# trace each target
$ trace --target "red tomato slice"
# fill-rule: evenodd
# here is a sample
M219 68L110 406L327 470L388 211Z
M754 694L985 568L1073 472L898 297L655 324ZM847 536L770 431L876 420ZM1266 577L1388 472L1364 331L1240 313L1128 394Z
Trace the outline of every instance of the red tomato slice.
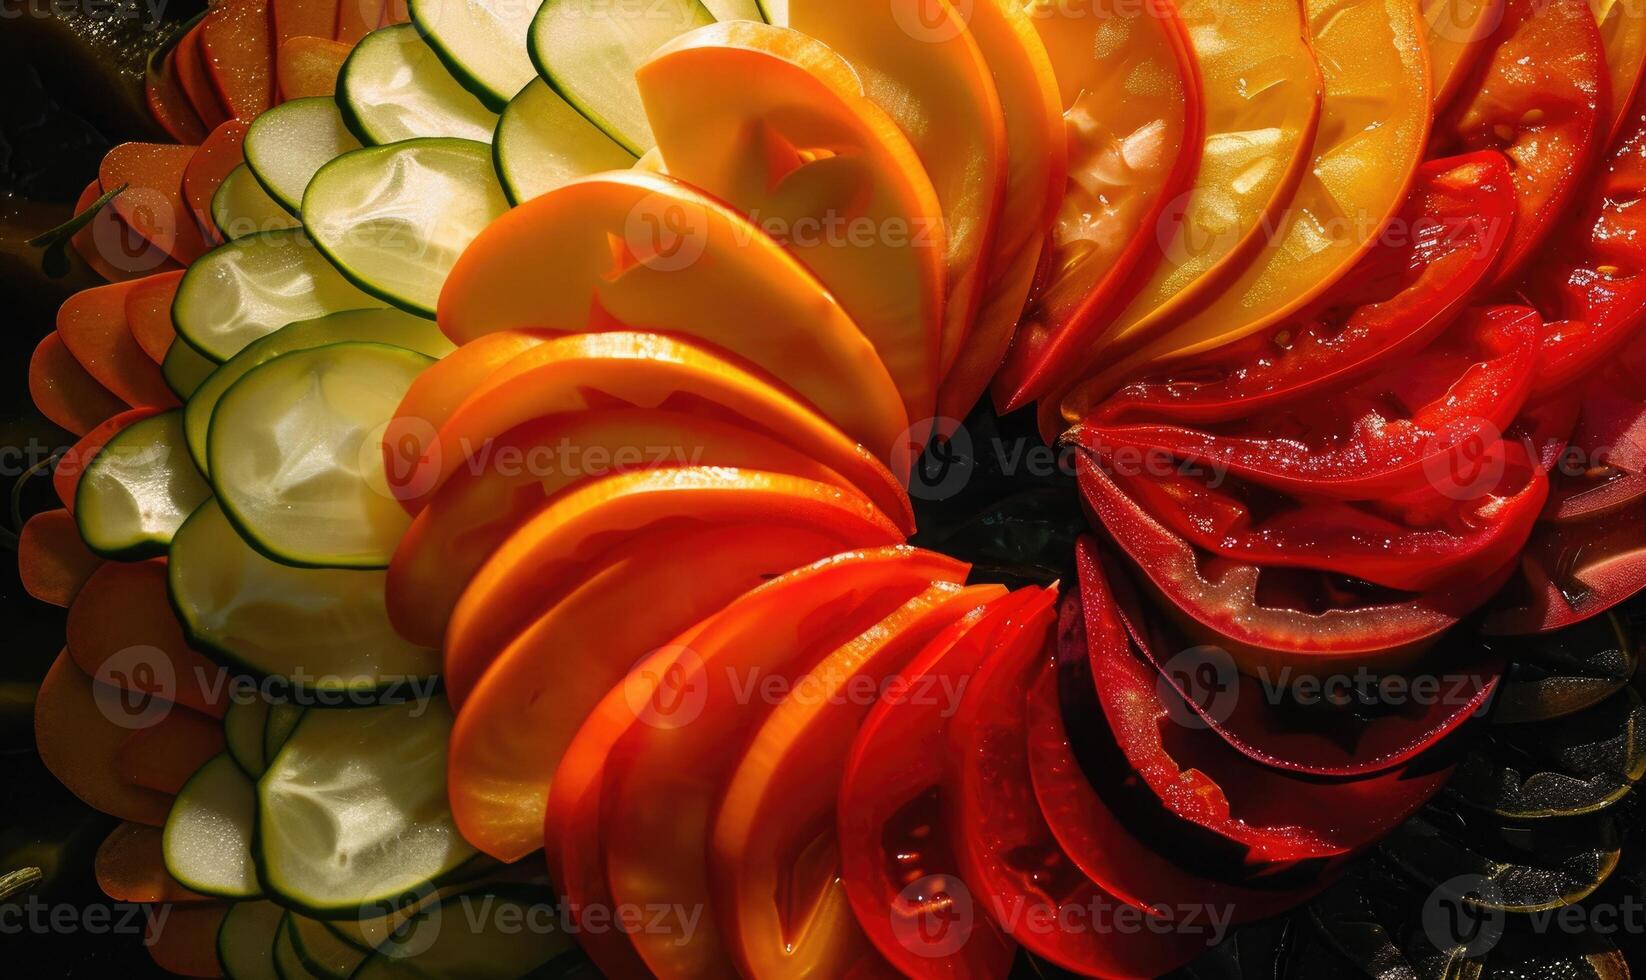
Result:
M1555 631L1604 613L1646 588L1646 502L1639 500L1586 522L1541 523L1521 555L1517 580L1505 589L1481 627L1488 634L1525 635Z
M1390 671L1410 663L1466 615L1488 599L1507 578L1512 569L1485 570L1474 584L1455 591L1415 595L1360 585L1317 573L1261 568L1204 555L1162 525L1118 488L1102 467L1082 453L1076 461L1084 501L1108 532L1144 574L1147 584L1165 598L1164 607L1194 639L1228 648L1243 671L1294 669L1310 673L1355 670L1371 661Z
M1151 921L1154 917L1111 895L1083 874L1059 845L1041 810L1033 789L1026 738L1028 691L1038 673L1046 668L1056 591L1048 588L1008 619L991 655L973 677L947 730L949 766L943 791L964 880L976 890L975 901L1008 935L1037 955L1085 975L1107 977L1155 977L1189 962L1216 942L1210 925Z
M1442 155L1477 149L1501 149L1513 163L1518 207L1514 228L1495 280L1499 286L1512 284L1536 250L1565 213L1569 201L1585 179L1603 134L1610 85L1604 48L1594 16L1586 0L1507 0L1503 21L1488 43L1492 49L1464 87L1474 95L1457 103L1434 130L1430 152Z
M885 958L905 974L923 980L994 980L1006 977L1017 950L987 915L980 915L969 900L943 814L942 786L947 721L978 667L997 650L995 641L1010 614L1039 597L1035 590L1024 590L996 599L954 623L934 638L899 674L894 688L907 696L882 700L864 719L846 762L836 807L843 885L861 927Z
M1093 688L1089 642L1126 644L1127 635L1117 616L1104 619L1105 637L1100 641L1088 641L1087 623L1078 590L1068 592L1060 606L1057 654L1038 675L1028 694L1028 755L1035 793L1043 815L1061 847L1086 876L1120 900L1162 918L1190 903L1233 910L1233 921L1242 922L1274 914L1299 904L1328 880L1325 876L1292 889L1243 888L1196 874L1186 868L1177 847L1157 849L1146 844L1125 825L1088 778L1076 756L1063 715L1063 688L1089 701Z
M1223 421L1250 416L1313 392L1333 390L1402 355L1421 348L1449 326L1493 268L1507 239L1515 202L1507 159L1493 150L1424 163L1400 215L1351 274L1319 305L1272 328L1124 387L1097 407L1094 417L1113 422L1134 416L1197 422Z
M734 686L750 676L757 685L773 678L790 684L832 648L880 619L933 582L963 580L967 567L931 552L897 547L839 555L772 580L657 650L613 689L579 730L552 782L545 827L545 848L553 875L574 915L588 908L685 908L702 914L641 930L586 932L585 949L608 977L732 975L709 899L707 856L712 809L736 760L730 756L766 714L759 703Z
M936 585L908 602L870 630L840 646L801 679L759 728L730 777L714 823L710 872L727 944L745 977L896 975L858 925L842 887L836 813L837 785L826 774L842 772L861 723L891 678L937 634L970 612L1007 593L1004 587ZM904 696L889 690L887 699L902 700Z

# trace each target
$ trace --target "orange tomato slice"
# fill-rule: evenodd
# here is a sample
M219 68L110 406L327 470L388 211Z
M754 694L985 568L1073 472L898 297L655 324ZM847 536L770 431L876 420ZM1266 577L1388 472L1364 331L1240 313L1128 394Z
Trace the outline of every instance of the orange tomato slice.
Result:
M802 443L789 443L749 428L747 424L694 414L631 408L613 408L547 417L516 428L481 445L419 513L395 553L389 572L390 608L399 612L394 621L400 633L432 647L440 644L446 620L472 575L514 530L556 496L577 484L609 474L691 466L734 467L780 473L865 493L906 532L913 521L906 496L887 471L865 453L856 458L856 470L877 477L871 486L855 488L850 478L828 467ZM859 447L839 446L840 453L862 452Z
M464 838L499 860L514 861L541 847L547 802L557 766L581 725L605 696L646 655L765 581L862 544L827 530L750 523L643 534L618 547L574 589L516 637L484 672L465 699L452 730L448 782L453 813Z
M337 79L352 48L346 44L323 37L298 36L284 41L276 50L276 70L279 94L283 101L309 97L332 97L335 93Z
M630 171L597 175L569 183L511 210L487 227L455 263L438 303L442 330L459 345L492 331L525 328L570 332L643 329L696 338L746 360L796 391L851 436L876 451L889 451L910 423L896 387L869 341L810 272L755 225L713 198L661 175ZM553 288L523 289L519 284L539 280L552 269Z
M103 387L126 403L135 407L168 408L178 406L178 400L165 381L159 365L147 355L128 326L126 316L127 302L135 285L135 280L82 290L70 296L59 309L56 318L57 334L78 363Z
M620 536L639 535L682 524L729 524L764 522L809 529L826 529L865 546L901 542L901 532L864 497L854 491L780 474L708 467L620 474L589 482L544 505L503 542L474 576L452 612L446 634L445 679L448 691L466 691L507 644L569 588Z
M219 126L202 142L185 167L182 182L183 196L199 226L208 240L214 242L222 240L211 215L211 203L214 195L231 170L244 161L242 147L248 124L239 120L231 120Z
M131 142L118 145L105 154L99 168L98 179L104 193L125 185L125 190L112 200L113 211L142 238L178 262L187 265L203 254L207 247L200 227L183 197L183 182L186 169L198 147Z
M17 551L20 577L25 592L35 599L64 608L70 606L75 597L104 561L85 546L73 517L67 510L57 509L36 514L27 521L19 535Z
M883 699L926 696L883 686L941 631L1008 590L994 585L962 589L942 583L914 597L872 629L838 647L796 684L755 733L728 781L713 826L710 874L728 945L744 976L856 976L864 963L884 975L895 976L856 921L842 884L835 812L838 783L857 734L871 708Z
M51 422L77 436L83 436L104 421L126 410L130 406L97 382L69 351L60 335L54 331L45 336L35 348L29 364L28 382L31 399L38 410Z
M1422 9L1432 69L1433 105L1437 113L1450 104L1485 50L1484 42L1494 32L1504 16L1505 0L1423 0ZM1598 6L1609 0L1593 0L1597 7L1597 19L1602 18Z
M124 820L155 827L164 825L173 797L126 781L117 771L114 757L130 731L113 721L107 706L120 703L121 695L116 689L94 681L78 668L65 650L47 671L36 696L34 719L35 744L43 764L66 788L88 806Z
M153 275L137 280L127 299L125 318L132 335L147 356L157 364L162 364L176 336L170 310L184 271L179 270Z
M164 864L162 830L125 821L115 827L99 846L94 861L95 877L104 894L115 901L139 903L154 902L162 903L211 901L208 897L187 889L171 877Z
M917 154L894 120L865 96L853 67L821 42L792 30L747 22L727 22L690 32L656 53L635 75L666 172L731 204L779 242L814 273L873 344L901 392L909 420L931 417L942 329L944 277L941 204Z
M867 95L894 119L910 139L936 191L944 219L946 295L939 363L940 374L946 374L958 355L981 300L1007 181L1007 142L1001 102L987 61L964 20L948 0L789 0L789 26L832 47L856 69Z

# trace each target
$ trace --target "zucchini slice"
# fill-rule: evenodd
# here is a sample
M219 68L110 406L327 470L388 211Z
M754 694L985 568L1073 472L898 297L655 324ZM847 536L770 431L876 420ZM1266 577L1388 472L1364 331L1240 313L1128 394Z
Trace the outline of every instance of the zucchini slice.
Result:
M193 263L181 280L173 306L173 320L179 335L200 353L219 363L232 357L251 342L290 323L345 310L380 308L383 302L364 293L344 278L299 228L246 236L211 250Z
M573 179L598 172L633 167L636 158L566 102L542 79L533 79L513 98L501 115L492 144L495 168L509 201L516 205L549 191Z
M246 164L269 195L292 215L299 215L304 192L312 176L330 160L361 145L346 125L335 100L327 97L309 97L286 102L260 115L249 125L243 145Z
M273 943L271 955L278 975L284 980L325 980L327 979L309 970L303 962L297 951L293 935L288 925L291 915L289 911L282 919Z
M366 342L346 342L285 353L251 370L225 390L213 413L207 440L210 479L225 514L254 547L280 562L308 568L386 568L411 519L387 484L381 447L383 434L413 381L434 359L404 348Z
M163 852L166 869L178 882L202 894L230 898L252 898L261 895L252 849L257 807L256 786L226 752L207 761L186 783L176 797L163 830Z
M217 364L204 356L181 338L177 338L171 344L161 365L162 378L176 395L185 402L216 368Z
M715 23L715 17L700 0L660 0L639 4L613 3L609 0L545 0L531 24L529 50L540 75L585 116L637 157L656 145L634 78L636 68L663 44L692 29Z
M338 101L345 121L355 135L366 145L379 145L420 137L451 137L490 143L497 121L497 113L483 105L475 95L455 81L412 24L402 24L375 30L360 42L346 60L338 79Z
M541 922L558 922L553 893L524 886L501 886L494 889L468 892L448 897L429 912L412 920L398 936L375 951L353 975L360 980L393 980L435 977L469 980L511 980L518 977L539 975L537 971L574 950L574 943L563 929L542 927Z
M271 705L260 699L253 701L231 701L223 719L226 748L229 754L247 776L254 780L260 777L265 767L263 747L263 736Z
M195 390L182 411L189 452L202 473L208 473L207 440L212 413L224 392L249 371L285 353L347 341L363 341L403 347L437 358L453 351L454 346L431 320L390 308L346 311L290 324L254 342L223 364Z
M346 942L319 920L291 913L287 918L285 927L291 932L291 942L298 959L310 973L328 980L347 980L367 955Z
M444 138L421 138L353 151L330 162L316 174L304 198L304 226L315 243L348 279L365 291L403 309L433 318L441 289L455 261L481 231L509 208L493 167L490 146L475 141Z
M262 749L263 769L266 773L268 762L281 750L307 709L298 705L283 702L273 704L266 719L262 734Z
M92 551L104 557L119 560L140 560L165 554L177 529L212 492L188 455L180 409L140 419L111 438L89 463L77 487L74 513L81 536Z
M385 604L385 573L302 569L279 564L254 551L233 529L214 500L203 505L176 535L167 565L171 598L193 646L234 667L261 677L282 677L296 689L357 694L401 690L409 683L426 683L440 668L440 651L418 647L401 639L390 624ZM277 705L270 710L268 726L271 731L289 706Z
M210 208L213 223L226 240L230 241L261 232L287 229L300 226L300 222L283 208L264 190L246 164L242 163L231 170L212 197Z
M258 784L258 862L268 887L287 905L321 917L357 912L361 907L431 886L459 868L477 853L457 832L446 800L445 771L452 712L442 696L391 705L360 709L308 711Z
M236 902L231 905L218 931L216 947L219 962L228 980L282 980L273 961L273 947L282 925L286 910L270 900Z
M491 109L497 112L535 73L524 44L537 6L535 2L516 0L409 0L410 17L454 78Z

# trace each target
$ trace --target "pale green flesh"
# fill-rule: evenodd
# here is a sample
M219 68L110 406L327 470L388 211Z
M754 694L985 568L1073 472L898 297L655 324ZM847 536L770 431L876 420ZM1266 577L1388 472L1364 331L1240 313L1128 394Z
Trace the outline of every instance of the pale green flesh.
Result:
M409 0L411 17L455 79L493 110L499 110L536 73L526 50L526 39L537 5L533 0Z
M445 794L446 761L452 714L444 698L432 697L384 707L308 711L258 784L259 862L269 889L293 906L320 915L358 912L363 906L421 889L459 867L476 853L456 832Z
M193 645L255 675L283 678L304 689L368 692L404 687L412 681L423 683L440 669L440 652L408 644L391 628L385 604L385 576L383 572L294 568L271 561L243 542L214 500L202 506L176 535L167 569L172 599ZM272 729L288 706L278 705L271 709L268 726Z
M187 400L217 367L216 363L208 359L179 337L170 346L161 366L162 375L168 386L180 399Z
M365 954L346 943L319 921L305 916L293 914L287 917L286 927L291 931L291 941L298 958L309 971L328 980L346 980L365 958Z
M235 356L246 345L290 323L345 310L379 308L385 304L355 287L309 242L300 228L249 236L214 249L197 260L183 276L173 307L173 320L180 337L208 358L220 362Z
M534 79L512 100L500 118L493 145L496 170L510 201L517 204L538 196L579 177L608 170L627 169L635 164L635 157L567 103L542 79Z
M384 344L346 342L286 353L254 368L228 388L214 409L207 440L210 480L227 517L254 547L279 561L305 568L385 568L411 520L387 483L381 448L383 435L414 379L434 361L425 355Z
M521 927L517 923L557 920L553 910L554 900L552 893L517 887L469 892L447 898L430 914L415 919L394 942L385 945L363 964L355 976L364 980L375 978L448 978L452 980L509 980L527 975L574 949L572 940L563 930Z
M189 458L184 440L181 409L138 420L111 439L89 464L78 485L74 512L82 539L92 551L106 557L135 560L164 554L177 530L192 512L212 494L210 488Z
M219 929L217 940L217 951L219 962L229 980L281 980L272 958L273 947L283 922L285 911L279 905L267 900L237 902L230 907Z
M614 4L607 0L546 0L531 25L530 52L541 76L591 121L637 157L656 144L635 84L634 72L659 46L690 30L715 23L715 18L700 0L659 0L638 5Z
M233 898L254 898L261 893L251 849L256 817L256 792L254 784L226 752L207 761L187 782L175 800L163 832L163 852L167 870L179 883L204 894Z
M346 126L335 100L323 97L311 97L286 102L260 115L248 128L244 146L246 164L272 198L293 215L298 215L304 192L311 178L328 161L361 145Z
M214 223L225 239L230 241L253 234L299 227L300 222L273 199L257 180L247 165L242 163L229 172L213 196L211 203L211 215Z
M281 749L306 711L304 707L290 703L282 702L271 706L262 734L262 749L263 769L266 773L268 763Z
M362 40L350 55L338 78L339 102L352 131L367 144L386 144L419 137L450 137L490 143L499 116L450 76L438 57L421 38L416 27L408 24L379 29Z
M304 224L313 241L342 273L366 291L401 308L433 317L442 287L453 264L478 234L509 207L495 175L489 145L472 141L441 138L411 140L355 151L330 162L315 176L303 201Z
M394 308L350 310L292 323L256 341L222 365L196 389L183 410L188 449L200 472L208 472L207 439L212 413L225 391L253 368L292 351L347 341L363 341L404 347L434 357L442 357L455 348L432 321Z
M272 946L272 958L281 980L327 980L306 967L297 951L291 931L287 925L288 913L287 918L282 920Z
M262 700L250 701L232 701L224 715L223 724L227 751L244 772L252 779L260 777L265 767L263 747L263 736L271 705Z

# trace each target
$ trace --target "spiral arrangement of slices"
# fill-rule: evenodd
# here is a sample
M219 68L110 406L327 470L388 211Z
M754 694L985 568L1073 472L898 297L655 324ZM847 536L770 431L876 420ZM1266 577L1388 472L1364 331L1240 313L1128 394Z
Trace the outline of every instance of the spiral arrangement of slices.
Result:
M549 0L546 4L223 0L151 59L149 106L178 144L116 147L83 197L76 250L111 283L73 296L30 364L30 390L44 415L81 438L54 478L65 508L29 521L19 551L30 593L69 607L68 645L41 688L36 728L45 764L84 801L125 821L99 852L98 879L114 899L177 904L151 951L165 969L192 976L507 976L572 967L572 941L608 977L1007 976L1019 956L1097 978L1159 976L1195 960L1223 931L1316 898L1372 849L1423 865L1406 829L1443 788L1516 819L1547 815L1504 797L1501 760L1466 752L1461 733L1503 691L1521 723L1640 709L1626 667L1555 703L1457 624L1480 612L1498 637L1590 628L1641 587L1642 247L1634 216L1646 115L1635 94L1646 53L1646 17L1582 0L1025 0ZM931 436L945 439L987 394L1002 413L1035 405L1043 435L1074 447L1092 526L1061 589L973 585L965 563L904 543L917 527L904 481ZM1452 695L1416 710L1301 712L1266 679L1366 669L1443 678ZM570 929L459 929L455 903L479 896L520 909L556 902ZM1646 753L1626 752L1561 804L1559 815L1605 810L1646 770Z

